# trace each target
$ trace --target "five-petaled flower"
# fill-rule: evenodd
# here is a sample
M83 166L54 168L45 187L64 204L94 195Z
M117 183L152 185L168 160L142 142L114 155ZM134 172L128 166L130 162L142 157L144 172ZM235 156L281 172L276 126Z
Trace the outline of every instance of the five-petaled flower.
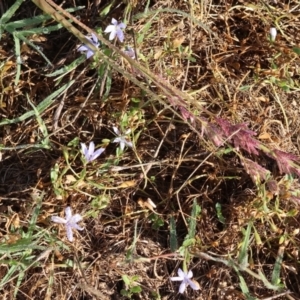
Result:
M89 147L89 148L83 143L81 143L81 149L86 161L89 162L93 161L94 160L104 152L105 148L99 148L99 149L95 151L95 146L94 142L90 142Z
M71 208L68 205L65 210L66 219L56 216L52 216L51 219L53 222L61 224L65 224L67 235L68 240L71 242L73 241L73 234L72 229L82 230L85 228L80 227L77 223L82 220L82 217L78 214L76 214L72 216Z
M110 33L109 38L109 40L113 40L117 35L117 38L121 41L119 42L123 42L124 38L124 34L122 30L126 28L126 25L122 22L118 23L118 22L116 19L112 18L112 22L111 20L112 25L108 25L105 30L104 32L106 33Z
M92 56L93 56L95 52L87 45L82 45L76 50L78 51L86 54L86 58L88 59ZM97 37L93 32L91 38L87 36L86 35L86 39L90 41L90 43L94 45L94 46L98 48L100 44Z
M179 288L179 293L184 293L185 289L190 285L193 290L198 290L200 289L198 285L193 281L190 279L194 276L193 275L192 271L188 271L188 273L183 272L179 267L178 272L178 277L170 277L170 280L173 281L182 281Z
M118 137L116 137L113 141L113 143L119 143L120 145L121 150L123 151L125 147L125 145L132 148L133 146L132 142L127 141L126 136L132 131L129 129L127 130L124 135L121 135L121 134L117 127L113 127L113 129L115 133Z

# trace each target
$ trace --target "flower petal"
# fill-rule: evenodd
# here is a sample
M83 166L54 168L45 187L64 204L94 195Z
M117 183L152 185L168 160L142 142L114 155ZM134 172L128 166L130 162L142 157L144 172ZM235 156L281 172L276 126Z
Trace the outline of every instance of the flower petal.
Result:
M94 160L104 152L105 148L100 148L94 152L91 158L91 160Z
M114 126L113 129L116 135L120 135L120 132L117 127Z
M120 41L121 42L125 41L124 40L124 34L122 30L118 28L116 32L116 34L118 38Z
M66 224L67 220L64 219L58 216L52 216L51 219L52 222L63 224Z
M122 22L121 21L118 25L119 28L121 29L125 29L126 28L126 24L125 24Z
M193 290L199 290L200 288L198 282L196 282L192 280L188 279L188 282L190 286Z
M86 156L88 152L87 147L84 143L81 143L81 148L82 152L84 155L85 156Z
M178 276L182 278L182 280L185 278L185 274L180 267L178 270Z
M125 146L125 144L124 139L121 139L120 142L120 147L122 151L124 150Z
M73 240L73 234L71 226L66 225L68 226L66 226L67 237L70 242L74 241Z
M127 146L128 147L132 148L133 147L133 143L131 142L129 142L125 140L125 142Z
M84 227L82 227L77 224L72 224L72 226L71 227L77 230L81 230L80 231L84 230Z
M77 50L77 51L82 52L89 51L90 49L85 45L80 46Z
M98 39L96 35L93 33L92 34L92 39L91 39L93 44L96 46L98 46L99 42L98 44Z
M87 50L86 57L88 59L94 55L94 52L92 50L89 50L88 52Z
M116 31L116 26L114 25L108 25L104 31L105 33L114 32Z
M94 142L92 140L89 145L88 153L89 159L89 161L92 156L94 152L95 146Z
M83 219L81 215L77 214L73 215L69 220L69 223L76 223L82 220Z
M173 281L181 281L184 279L180 277L170 277L170 280Z
M184 292L186 288L186 283L183 281L180 285L179 289L179 293L182 293L180 294L184 293Z
M114 143L118 143L122 142L122 139L119 137L115 138L112 142Z
M72 217L72 212L70 206L69 206L65 208L65 212L67 223Z
M187 275L186 277L190 279L191 278L193 277L193 272L190 270Z
M113 25L117 25L118 23L118 21L114 18L113 17L111 22Z
M112 30L109 36L109 40L113 40L115 38L116 34L116 30L114 28L113 32Z

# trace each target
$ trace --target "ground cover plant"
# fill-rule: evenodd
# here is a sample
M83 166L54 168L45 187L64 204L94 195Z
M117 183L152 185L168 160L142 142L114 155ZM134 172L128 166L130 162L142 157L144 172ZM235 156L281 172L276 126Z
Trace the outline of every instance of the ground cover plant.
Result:
M299 106L300 5L298 1L232 1L198 0L180 1L91 1L16 0L0 2L0 128L1 132L0 203L0 294L2 299L300 299L299 260L300 203Z

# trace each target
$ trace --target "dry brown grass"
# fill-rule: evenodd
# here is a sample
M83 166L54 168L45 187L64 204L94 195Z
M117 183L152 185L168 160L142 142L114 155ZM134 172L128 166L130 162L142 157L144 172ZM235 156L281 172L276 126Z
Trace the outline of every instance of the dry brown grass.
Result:
M126 1L112 5L108 16L99 18L99 14L110 1L75 1L59 1L64 9L81 5L87 7L73 14L88 27L104 29L113 17L119 20L129 18L125 43L136 46L140 63L155 74L167 91L164 80L190 96L188 102L170 97L122 58L117 57L116 62L164 101L155 101L127 78L114 71L100 75L91 65L103 65L103 61L83 63L63 78L59 86L75 80L71 88L58 97L40 116L49 134L48 148L41 145L44 138L41 124L35 116L11 124L1 125L2 158L0 172L0 230L0 292L2 299L129 299L121 295L121 290L126 288L121 275L138 276L137 283L143 290L131 299L300 299L299 262L299 181L284 175L264 148L256 155L233 147L228 136L227 144L216 148L210 135L203 135L204 121L216 125L215 115L234 124L246 123L249 128L257 133L257 140L269 149L277 149L299 155L299 57L291 48L300 46L300 4L296 1L217 1L211 0L167 1L150 1L146 12L147 1ZM31 35L28 39L39 46L54 66L49 67L38 53L24 43L21 48L23 64L19 84L14 85L17 68L12 35L3 31L0 48L0 105L2 118L11 120L33 109L25 94L36 106L57 88L55 80L47 75L78 58L78 40L63 28L49 34ZM243 269L241 273L249 290L249 296L242 291L239 278L234 266L227 266L218 259L237 262L244 243L244 233L250 222L252 226L248 245L249 269L256 273L262 271L270 282L276 261L282 257L280 273L282 289L275 291ZM67 241L64 229L50 222L50 215L62 215L65 206L71 206L73 211L84 216L84 231L75 233L75 240L72 244ZM185 250L191 256L185 257L171 252L171 217L175 219L177 243L180 248L188 233L194 198L201 209L196 221L196 232L193 244ZM114 136L111 126L123 123L134 132L135 149L116 156L116 144L108 144ZM184 258L200 287L200 291L187 290L184 295L178 295L178 284L169 280L181 268ZM84 170L78 143L93 141L106 147L105 154ZM244 159L250 159L269 170L272 177L255 183ZM32 218L37 215L32 243L20 252L8 249L6 245L16 245L31 229ZM13 17L13 21L28 18L41 13L31 1L26 1ZM187 121L172 104L172 100L183 105L194 114L195 122ZM278 36L274 44L268 41L269 27L278 27ZM109 94L105 95L105 75L112 81ZM36 192L44 193L39 213ZM18 264L10 279L3 284L5 276ZM148 197L158 206L154 209L146 203ZM0 9L2 14L10 5L2 2ZM216 205L220 205L222 214L218 215ZM25 274L18 283L18 273ZM33 244L45 248L31 248ZM59 176L53 179L55 171Z

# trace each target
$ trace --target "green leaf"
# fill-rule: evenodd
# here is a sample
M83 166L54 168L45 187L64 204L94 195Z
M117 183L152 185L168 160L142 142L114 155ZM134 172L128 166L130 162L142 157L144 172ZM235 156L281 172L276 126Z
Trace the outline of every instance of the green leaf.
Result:
M128 276L126 275L122 275L122 280L124 281L125 285L129 286L131 282Z
M134 282L132 281L136 281L140 278L139 277L138 275L133 275L135 276L132 276L131 281Z
M298 55L300 55L300 48L298 47L294 47L292 48L293 52L294 52Z
M240 286L243 293L243 295L245 295L247 300L256 300L257 298L251 296L247 285L245 280L238 270L235 268L236 271L238 275L240 282Z
M100 13L100 17L104 17L104 16L108 15L109 11L110 13L111 8L115 2L116 1L111 1L111 3L106 6Z
M225 219L223 215L222 216L221 205L220 203L216 203L215 207L216 205L217 215L217 216L220 222L224 224L225 224Z
M130 287L130 292L135 293L140 293L142 290L140 286L135 286L131 288Z

